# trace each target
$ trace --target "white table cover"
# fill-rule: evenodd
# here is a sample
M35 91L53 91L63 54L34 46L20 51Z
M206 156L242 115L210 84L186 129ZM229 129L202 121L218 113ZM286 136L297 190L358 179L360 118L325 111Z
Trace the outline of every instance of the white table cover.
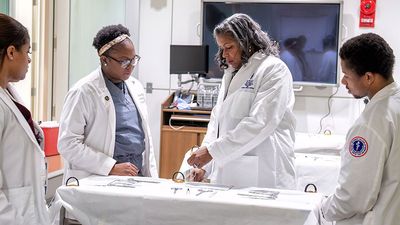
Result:
M316 185L318 192L322 194L327 196L334 193L337 183L340 170L340 165L341 161L340 156L328 155L311 154L295 153L296 158L295 162L297 178L298 179L297 188L299 190L304 190L305 186L310 183Z
M102 224L119 225L139 224L148 225L205 225L209 224L222 225L246 224L251 225L280 225L314 225L318 224L315 214L315 209L323 197L319 194L307 193L296 191L245 187L247 188L236 188L218 187L186 183L175 183L169 180L134 177L136 181L132 182L132 177L121 177L111 176L107 177L91 176L80 181L80 186L76 187L60 186L56 192L56 200L52 207L63 206L84 225L98 225ZM148 183L142 181L156 181L160 183ZM124 185L132 187L120 187L111 185ZM278 192L275 199L271 198Z

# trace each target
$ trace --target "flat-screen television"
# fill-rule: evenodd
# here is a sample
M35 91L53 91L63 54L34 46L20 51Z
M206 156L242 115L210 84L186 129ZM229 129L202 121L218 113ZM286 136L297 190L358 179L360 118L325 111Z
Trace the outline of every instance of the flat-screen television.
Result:
M208 46L200 45L170 45L170 74L206 74L208 71L208 65L209 67L208 60L209 55L208 52Z
M268 33L273 40L279 43L280 57L287 65L293 76L294 84L301 85L326 86L335 86L339 84L339 76L338 53L341 37L341 17L343 8L341 0L333 0L283 1L279 2L275 0L243 1L213 1L203 0L202 9L202 44L209 46L208 60L209 68L206 78L221 78L224 72L219 69L214 57L219 49L213 37L213 31L214 27L228 17L236 13L243 13L247 14L260 24L261 28Z

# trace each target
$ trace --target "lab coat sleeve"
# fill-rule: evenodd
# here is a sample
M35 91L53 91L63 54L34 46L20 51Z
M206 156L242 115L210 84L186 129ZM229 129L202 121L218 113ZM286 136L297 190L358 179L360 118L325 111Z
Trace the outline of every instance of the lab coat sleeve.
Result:
M137 106L139 110L141 115L142 122L142 126L146 135L146 149L143 153L142 171L144 176L154 177L158 177L158 173L156 161L154 151L153 141L150 129L149 122L148 110L146 102L146 95L144 91L145 90L140 81L135 78L131 77L126 83L127 83L129 91L135 102L136 108Z
M201 146L206 146L216 139L217 135L217 129L215 129L217 121L216 122L215 116L216 112L216 108L214 108L211 113L210 117L210 121L209 121L206 134L202 142Z
M58 149L61 155L71 164L77 169L85 170L93 174L104 175L108 175L116 161L111 157L103 153L105 151L94 149L84 143L85 138L84 133L88 118L91 117L90 112L94 112L93 105L90 97L84 95L80 89L74 89L67 94L60 120L60 131L58 145Z
M151 135L149 135L149 153L149 158L148 162L144 160L143 165L143 167L147 168L148 167L149 169L149 176L153 177L158 178L158 173L156 161L154 153ZM146 164L150 164L148 166Z
M149 116L147 114L147 108L146 111L146 118L144 126L146 126L146 130L148 138L148 142L149 148L148 147L149 160L143 160L143 167L145 168L149 168L149 176L158 178L158 174L157 165L156 159L154 153L153 139L150 131L150 127L148 123L149 119L148 121ZM143 104L146 105L144 100ZM147 96L144 94L143 92L143 96ZM142 90L143 90L143 88L139 89ZM148 165L148 166L146 165L147 163Z
M240 121L236 128L230 131L225 135L210 143L207 147L211 155L216 162L217 166L221 166L245 154L256 147L272 134L273 134L282 120L289 107L291 107L293 96L291 75L287 67L282 63L271 63L267 65L262 64L256 73L262 73L261 83L255 93L255 96L250 108L249 114Z
M9 202L4 192L3 175L3 171L0 170L0 224L9 224L22 225L23 223L23 219L22 217L17 211ZM5 126L5 121L8 119L5 116L4 112L1 112L0 119L0 138L4 137L3 136L3 130ZM2 148L3 148L3 141L1 141L0 146L0 152L4 152Z
M225 83L223 79L219 92L216 107L215 106L211 112L210 119L210 120L207 127L207 131L205 136L202 142L201 146L209 146L210 143L217 139L217 135L218 129L216 129L217 125L216 115L218 114L219 107L218 107L223 100L225 93L225 91L224 93L226 83ZM204 178L208 178L212 172L213 168L213 161L212 161L208 163L202 168L205 172Z
M201 146L207 146L217 138L217 134L218 130L216 129L217 125L216 115L218 114L220 102L222 102L225 94L224 92L225 88L225 84L226 85L224 81L222 81L222 84L218 94L218 97L216 107L215 106L211 112L210 119L210 120L207 127L207 131L205 136L202 142Z
M359 125L351 129L347 137L347 141L344 148L341 153L342 163L337 187L334 194L328 197L323 203L321 209L324 216L327 221L337 221L349 218L357 214L363 215L373 208L376 202L380 189L385 162L389 152L389 146L383 140L379 133L371 128ZM362 137L368 145L366 155L356 157L351 154L352 144L352 140L357 140L358 137Z

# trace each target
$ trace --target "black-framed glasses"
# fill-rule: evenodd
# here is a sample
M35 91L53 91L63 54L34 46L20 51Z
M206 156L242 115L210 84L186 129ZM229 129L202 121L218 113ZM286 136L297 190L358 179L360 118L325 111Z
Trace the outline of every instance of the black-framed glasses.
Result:
M139 55L135 55L134 58L131 59L121 60L116 59L109 55L104 55L109 58L110 58L115 61L119 63L123 69L125 69L130 65L134 67L135 66L136 66L141 58Z

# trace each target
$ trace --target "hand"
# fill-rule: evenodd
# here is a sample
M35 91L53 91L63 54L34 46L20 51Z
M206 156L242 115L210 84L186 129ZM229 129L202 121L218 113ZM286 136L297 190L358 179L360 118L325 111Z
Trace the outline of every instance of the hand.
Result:
M111 170L109 174L110 175L127 176L137 176L139 171L137 167L133 164L128 162L123 163L115 164L113 168Z
M188 158L187 163L191 166L195 167L196 168L201 168L213 159L211 155L210 155L206 146L202 146L197 150Z
M200 182L204 180L205 170L200 168L194 168L190 170L189 179L188 177L189 181L191 181Z

